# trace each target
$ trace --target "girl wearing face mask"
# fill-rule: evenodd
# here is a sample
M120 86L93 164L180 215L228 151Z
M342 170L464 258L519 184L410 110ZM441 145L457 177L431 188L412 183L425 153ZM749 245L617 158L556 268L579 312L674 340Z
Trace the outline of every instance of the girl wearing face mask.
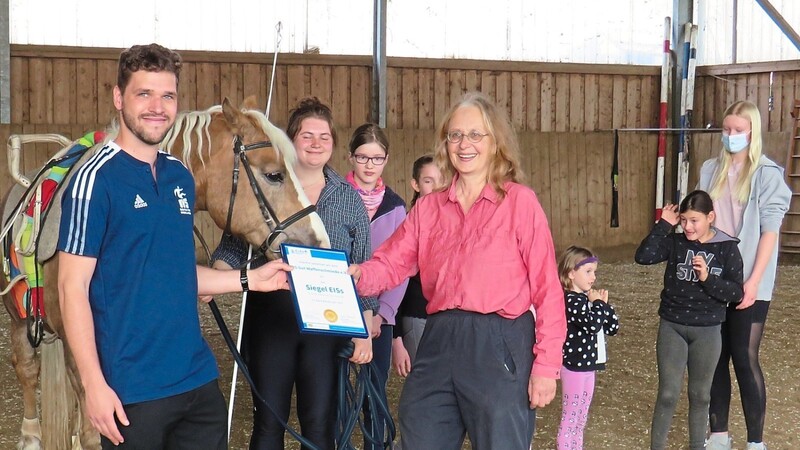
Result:
M684 373L688 371L689 427L689 449L704 450L710 396L709 392L721 346L720 324L725 320L727 307L731 302L738 303L742 297L743 263L737 245L738 240L713 227L715 215L711 198L706 192L697 190L687 195L679 207L668 203L663 209L662 216L636 251L635 260L638 264L649 265L667 261L659 310L660 322L657 338L658 393L651 428L651 450L664 450L667 445L667 437L683 384ZM684 233L672 232L679 222Z
M737 101L724 112L722 142L723 148L718 157L706 161L702 166L697 187L710 193L717 216L715 227L740 240L739 246L744 262L744 296L740 304L731 304L722 330L723 346L712 387L709 416L711 432L707 449L731 450L731 439L728 435L728 419L731 394L731 381L729 367L731 359L737 375L747 430L747 450L765 449L763 434L766 405L766 390L764 377L758 359L758 353L774 285L777 266L779 229L790 202L791 192L785 182L782 168L762 154L761 119L757 106L747 101Z

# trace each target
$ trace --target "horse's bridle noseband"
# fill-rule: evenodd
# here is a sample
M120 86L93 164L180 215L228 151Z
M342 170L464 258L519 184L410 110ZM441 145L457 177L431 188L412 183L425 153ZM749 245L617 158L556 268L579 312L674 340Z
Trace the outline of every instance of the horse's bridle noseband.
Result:
M273 146L270 141L261 141L246 145L243 144L240 135L234 136L233 148L234 158L232 178L232 185L225 230L225 235L231 235L231 225L232 215L238 184L240 160L244 168L260 209L262 216L270 229L270 233L263 243L258 247L258 251L266 256L268 252L279 253L280 249L273 249L272 244L281 234L285 234L286 229L298 221L316 211L315 205L310 205L296 212L283 221L280 220L261 189L251 168L246 153L246 151Z

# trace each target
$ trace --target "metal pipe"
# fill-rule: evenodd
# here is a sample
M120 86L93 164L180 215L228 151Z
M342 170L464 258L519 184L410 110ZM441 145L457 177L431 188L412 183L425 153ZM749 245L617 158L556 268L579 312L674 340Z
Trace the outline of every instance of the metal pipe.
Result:
M631 132L654 132L658 131L671 132L678 132L682 131L695 132L720 132L723 130L720 128L671 128L669 127L665 128L654 127L650 128L628 128L606 129L601 129L597 131L608 131Z
M386 116L387 110L387 97L386 74L387 70L386 55L386 16L387 0L374 0L373 54L372 89L372 111L371 113L372 121L377 124L382 128L386 127L387 120Z

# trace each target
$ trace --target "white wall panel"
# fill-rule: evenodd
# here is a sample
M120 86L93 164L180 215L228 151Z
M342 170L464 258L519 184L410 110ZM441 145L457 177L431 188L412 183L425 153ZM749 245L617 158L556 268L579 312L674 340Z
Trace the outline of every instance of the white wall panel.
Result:
M135 3L103 0L11 0L11 43L32 44L119 47L155 41L172 48L198 50L272 52L275 46L275 24L282 21L281 51L298 53L314 47L324 54L372 54L373 0L140 0ZM388 0L387 55L394 56L598 63L660 64L663 18L672 12L672 0ZM753 0L739 0L738 42L738 62L798 59L800 54ZM732 63L731 0L695 0L695 21L700 24L699 64ZM796 30L800 30L800 0L770 0Z
M701 28L700 42L698 48L698 63L705 65L800 59L800 53L760 6L753 0L739 0L738 5L737 36L737 54L734 62L732 52L732 41L733 37L732 26L733 15L732 0L695 0L698 22ZM770 0L773 5L796 32L800 33L800 8L798 0Z

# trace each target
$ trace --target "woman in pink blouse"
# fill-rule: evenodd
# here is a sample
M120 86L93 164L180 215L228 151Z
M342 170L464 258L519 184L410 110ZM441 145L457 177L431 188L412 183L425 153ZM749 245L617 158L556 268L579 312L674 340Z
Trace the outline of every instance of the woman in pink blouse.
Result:
M460 449L466 433L475 449L528 449L534 432L535 408L547 405L554 398L566 328L564 305L550 230L544 213L533 191L522 183L517 140L507 118L482 94L469 93L447 113L438 131L435 161L443 172L446 189L421 198L397 231L364 264L350 266L360 295L374 295L389 289L419 271L429 317L418 351L416 365L407 380L400 401L400 426L404 448ZM531 307L536 311L535 325Z

